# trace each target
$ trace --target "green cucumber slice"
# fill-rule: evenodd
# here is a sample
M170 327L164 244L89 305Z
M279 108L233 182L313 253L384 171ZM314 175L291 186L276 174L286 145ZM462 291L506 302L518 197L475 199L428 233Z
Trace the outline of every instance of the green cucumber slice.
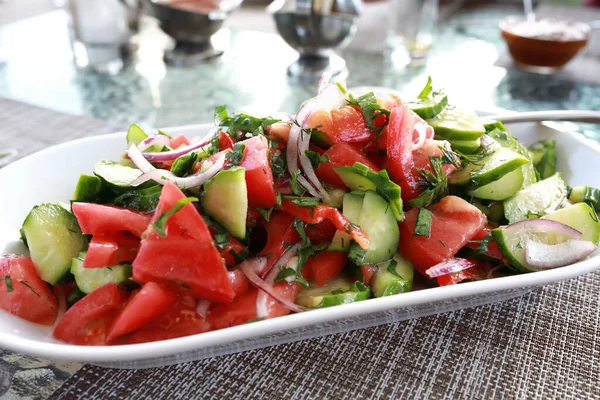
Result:
M442 139L452 141L457 140L461 141L476 140L482 136L485 132L485 128L475 113L463 111L451 107L447 107L434 118L426 120L434 128L436 139Z
M486 134L495 140L501 145L510 149L527 158L528 158L529 162L521 167L524 179L523 182L523 188L538 181L538 174L535 168L532 153L522 144L515 138L506 131L495 129Z
M510 224L528 219L538 218L546 214L548 210L554 210L566 200L567 190L566 185L558 172L556 174L546 179L527 186L508 199L504 201L504 213L506 218Z
M544 215L541 219L547 219L560 222L582 232L582 240L586 240L598 245L600 238L600 223L597 215L594 209L585 203L577 203Z
M102 187L102 180L96 176L93 176L82 174L79 179L73 196L73 201L80 202L91 202L97 200L97 199Z
M432 97L428 97L423 99L417 99L404 104L413 111L423 119L430 119L435 117L448 105L448 99L446 94L439 92L441 93L435 93Z
M359 224L360 214L365 196L364 193L358 192L353 192L351 193L345 193L343 200L343 215L351 222L355 224Z
M134 168L111 161L107 160L102 160L97 162L94 169L94 174L108 184L112 189L126 189L131 188L131 183L142 175L142 171L136 168ZM153 182L144 183L145 187L149 184L153 185Z
M530 148L533 158L533 163L541 178L544 179L553 175L556 171L556 141L552 140L544 140L533 144Z
M296 298L296 304L311 308L322 308L351 303L368 299L370 296L370 289L360 282L352 282L348 277L336 277L328 282L324 286L320 287L312 282L309 289L304 289L299 292Z
M132 124L129 128L126 137L128 145L133 144L137 145L147 138L148 138L148 136L140 126L136 124Z
M589 204L594 208L596 212L600 212L600 189L595 188L588 186L577 186L572 189L569 195L569 200L575 203L585 202Z
M127 282L132 276L132 266L128 264L121 264L113 266L109 266L102 268L84 268L83 264L86 252L81 252L77 257L73 258L70 271L74 276L77 285L80 290L87 294L109 283L121 284Z
M358 244L354 243L350 246L349 259L357 265L372 264L377 264L391 259L397 250L399 242L399 228L391 206L383 198L373 191L367 191L364 197L358 225L366 232L370 240L370 244L368 249L362 249Z
M475 198L499 201L504 200L510 197L520 190L523 185L524 177L521 169L515 169L501 178L486 185L473 189L467 191L467 194Z
M204 184L204 191L201 197L201 201L206 213L217 221L235 237L244 239L246 235L246 219L248 208L247 188L245 177L245 169L240 167L234 167L228 170L223 170Z
M453 149L465 154L470 154L476 151L481 145L481 141L479 138L475 140L454 140L450 142L452 149Z
M86 240L80 229L75 216L59 204L43 204L34 207L26 218L21 229L21 234L29 249L32 260L41 279L53 285L60 281L66 273L70 270L72 258L76 257L81 250L86 246Z
M395 217L399 222L404 221L403 206L400 187L390 179L387 171L383 170L377 173L366 166L358 162L350 167L345 167L335 168L335 170L347 186L354 191L365 191L370 190L375 191L387 201L391 206Z
M397 252L393 259L377 265L378 270L371 283L371 288L375 297L382 297L401 293L408 292L412 289L414 274L414 267Z

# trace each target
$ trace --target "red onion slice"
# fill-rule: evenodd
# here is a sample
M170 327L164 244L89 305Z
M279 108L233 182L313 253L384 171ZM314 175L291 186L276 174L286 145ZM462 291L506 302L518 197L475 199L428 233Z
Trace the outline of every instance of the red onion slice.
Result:
M175 183L178 187L186 189L200 186L217 174L224 166L226 153L221 154L215 161L214 164L204 171L188 177L178 177L169 171L162 169L157 169L149 163L133 143L129 148L128 155L131 161L144 173L130 184L133 186L137 186L149 180L153 180L160 184L164 184L169 181ZM203 167L211 162L207 160ZM199 170L202 171L204 167Z
M155 135L147 138L138 144L138 149L143 152L145 150L152 146L152 145L157 144L165 145L170 147L171 145L171 141L169 137L165 135Z
M263 280L258 276L256 271L264 269L267 262L266 257L258 257L246 260L238 266L250 282L261 291L265 293L287 308L294 312L303 312L304 310L294 303L280 296L279 295L272 284L270 284ZM264 315L260 316L256 315L260 318L264 318ZM257 301L258 303L258 296Z
M415 151L423 147L427 134L425 124L419 122L414 125L415 130L418 134L418 139L414 144L413 142L412 151Z
M161 162L173 161L179 157L201 148L205 146L210 146L211 139L203 142L195 143L173 150L164 152L155 152L143 153L144 158L150 161Z
M464 270L475 266L474 262L466 259L460 258L451 258L442 262L431 267L425 271L427 275L431 278L435 278L441 276L446 275Z
M582 240L568 240L558 244L551 245L534 241L526 238L524 242L524 246L527 264L538 269L551 269L565 266L583 260L595 251L597 247L593 242Z

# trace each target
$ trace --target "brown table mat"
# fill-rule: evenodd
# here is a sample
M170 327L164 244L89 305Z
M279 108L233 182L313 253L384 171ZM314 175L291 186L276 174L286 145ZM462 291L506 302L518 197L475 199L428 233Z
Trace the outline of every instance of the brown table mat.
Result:
M416 399L490 398L587 399L600 399L600 272L538 289L522 297L497 304L288 344L168 367L142 370L119 370L85 365L52 395L52 399L90 398L103 399L119 398L168 399L212 398L219 399L362 399L397 398Z

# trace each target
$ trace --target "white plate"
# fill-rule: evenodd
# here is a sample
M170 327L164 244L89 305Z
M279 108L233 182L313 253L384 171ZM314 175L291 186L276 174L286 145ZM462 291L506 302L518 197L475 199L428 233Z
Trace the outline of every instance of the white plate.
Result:
M546 271L443 287L420 290L400 295L369 300L341 306L307 312L177 339L144 344L104 347L89 347L68 345L57 342L49 336L48 329L19 319L0 310L0 347L38 357L70 360L120 368L143 368L167 365L320 336L500 301L520 295L534 287L571 278L600 269L600 254L594 254L591 258L567 267ZM22 159L0 170L2 193L0 197L0 250L19 238L19 228L33 205L45 202L69 201L80 173L91 173L96 161L103 159L117 159L125 148L125 133L117 133L78 140L50 148ZM600 175L595 167L600 159L600 145L576 134L559 132L543 125L521 124L510 126L511 132L526 144L545 138L557 140L558 166L566 181L573 186L585 184L600 187ZM201 136L209 132L210 124L168 129L169 133Z

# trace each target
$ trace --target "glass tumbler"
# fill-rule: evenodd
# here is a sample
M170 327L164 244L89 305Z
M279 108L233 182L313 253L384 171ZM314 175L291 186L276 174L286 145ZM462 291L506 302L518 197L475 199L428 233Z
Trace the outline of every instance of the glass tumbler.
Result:
M387 42L393 64L398 67L402 67L417 61L421 61L425 59L433 43L433 34L438 15L438 0L389 0L390 6L388 17Z

